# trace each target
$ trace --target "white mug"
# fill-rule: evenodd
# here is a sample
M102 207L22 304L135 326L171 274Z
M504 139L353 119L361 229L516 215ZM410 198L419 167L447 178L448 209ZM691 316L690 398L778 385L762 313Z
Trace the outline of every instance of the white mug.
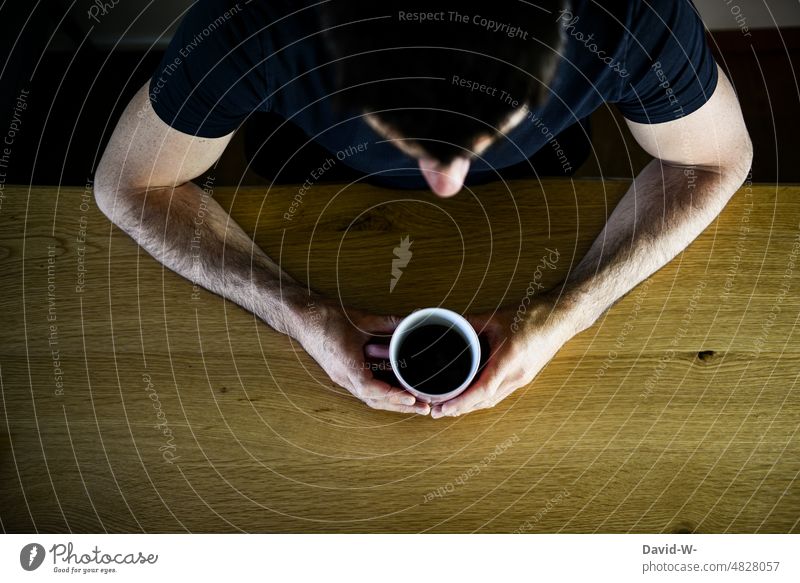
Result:
M471 324L458 313L442 308L426 308L415 311L402 320L393 333L390 342L389 349L390 363L395 374L402 387L415 396L418 400L432 404L444 402L458 395L468 388L478 371L480 360L480 344L478 336ZM440 394L429 394L416 389L403 378L403 365L398 358L399 349L407 335L416 328L428 325L442 325L450 327L460 334L467 343L471 361L469 374L461 385L446 393Z

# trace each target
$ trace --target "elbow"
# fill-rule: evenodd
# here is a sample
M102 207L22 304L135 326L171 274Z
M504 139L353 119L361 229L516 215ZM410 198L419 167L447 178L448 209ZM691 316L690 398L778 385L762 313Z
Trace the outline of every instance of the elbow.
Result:
M752 182L751 171L753 156L753 145L746 132L738 147L731 148L729 156L723 164L718 165L714 172L719 177L715 180L716 186L713 190L715 197L727 204L743 184Z
M102 174L98 167L93 187L94 199L98 209L118 228L135 239L137 238L137 221L133 217L140 217L133 205L132 190L127 190L121 186L117 178L113 177L109 180L107 175Z
M103 157L95 173L93 185L93 192L95 203L100 211L114 224L119 225L119 214L121 209L119 208L120 180L118 173L112 172L107 162Z
M743 152L741 158L741 163L744 169L744 177L741 181L744 182L750 174L752 168L753 156L754 155L752 142L749 136L750 135L746 135L745 144L743 148Z
M109 188L104 184L95 179L93 186L93 192L95 203L99 210L108 218L113 221L112 217L113 213L113 194Z
M110 210L113 205L114 192L112 187L113 181L110 176L106 159L104 155L101 159L95 172L93 183L93 193L95 202L98 208L104 215L110 219Z
M738 149L738 154L729 171L731 181L737 189L749 179L753 160L753 146L749 135L745 132L744 138L742 144Z

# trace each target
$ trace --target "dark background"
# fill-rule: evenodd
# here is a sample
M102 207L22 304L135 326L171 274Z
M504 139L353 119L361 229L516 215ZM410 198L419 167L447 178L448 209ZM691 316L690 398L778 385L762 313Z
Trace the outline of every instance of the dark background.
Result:
M82 185L89 179L121 111L156 66L173 27L185 8L187 1L157 2L157 8L141 3L161 28L150 37L137 41L129 30L120 36L116 47L114 33L103 29L104 19L129 20L141 29L144 21L126 5L113 6L98 24L88 18L86 1L76 3L68 12L68 2L45 0L32 9L27 4L6 2L0 10L2 54L5 58L0 76L0 124L4 132L10 122L16 98L23 88L29 91L28 103L12 151L5 184ZM738 29L709 32L709 40L721 65L727 70L739 95L755 150L752 179L757 182L800 182L800 160L796 128L800 117L798 79L800 28L779 26L755 29L747 37ZM604 108L592 116L594 152L577 172L578 177L631 177L650 159L630 137L619 116ZM240 131L217 167L217 184L260 183L261 179L248 169Z

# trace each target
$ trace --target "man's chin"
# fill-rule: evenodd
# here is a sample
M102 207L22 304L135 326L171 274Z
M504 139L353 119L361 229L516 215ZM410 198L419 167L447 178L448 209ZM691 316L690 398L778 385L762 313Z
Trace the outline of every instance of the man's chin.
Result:
M438 196L446 198L454 196L460 191L463 186L463 182L458 183L441 176L437 177L432 180L426 176L426 179L432 191Z

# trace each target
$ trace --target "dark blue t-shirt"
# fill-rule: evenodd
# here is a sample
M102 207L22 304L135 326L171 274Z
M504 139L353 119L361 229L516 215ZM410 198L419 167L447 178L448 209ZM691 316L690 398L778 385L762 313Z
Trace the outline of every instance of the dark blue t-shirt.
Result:
M334 72L322 36L314 1L268 0L198 0L186 14L150 84L150 100L157 115L172 127L184 133L205 137L222 137L239 127L253 111L272 111L303 129L307 135L348 165L366 174L379 173L397 187L426 188L416 160L406 155L369 127L360 115L337 113L329 96L335 91ZM708 100L716 87L717 68L705 40L703 25L690 0L665 0L600 2L579 0L571 2L571 9L549 14L560 26L567 42L544 105L529 112L526 119L472 162L470 176L519 163L547 145L559 155L558 133L606 103L614 103L625 117L636 122L652 124L673 120L695 111ZM481 26L480 16L476 14L470 25Z

